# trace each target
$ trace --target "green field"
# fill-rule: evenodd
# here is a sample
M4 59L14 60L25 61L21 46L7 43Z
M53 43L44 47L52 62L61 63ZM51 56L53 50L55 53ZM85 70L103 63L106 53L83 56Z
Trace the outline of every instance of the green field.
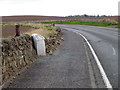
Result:
M43 22L41 23L48 24L74 24L83 25L87 25L98 26L107 27L111 27L120 28L120 24L111 23L101 22L87 22L73 21L67 21L63 22Z

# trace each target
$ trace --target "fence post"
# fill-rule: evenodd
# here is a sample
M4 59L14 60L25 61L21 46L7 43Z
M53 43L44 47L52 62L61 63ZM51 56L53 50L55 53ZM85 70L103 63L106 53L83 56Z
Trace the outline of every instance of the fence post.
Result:
M52 26L54 27L55 25L53 22Z
M20 32L19 29L20 25L16 25L16 35L14 36L20 36Z

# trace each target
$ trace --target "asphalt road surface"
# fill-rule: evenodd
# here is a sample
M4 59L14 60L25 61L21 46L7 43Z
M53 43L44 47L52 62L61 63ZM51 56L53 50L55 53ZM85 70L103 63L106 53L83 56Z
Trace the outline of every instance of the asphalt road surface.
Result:
M118 29L114 28L99 27L95 26L78 25L77 25L55 25L63 29L67 29L68 30L73 31L77 30L78 31L86 37L89 41L93 47L105 71L110 82L114 88L117 88L118 86Z
M97 72L95 76L91 68L90 61L90 57L88 57L88 53L89 54L91 55L88 51L88 49L85 44L85 42L81 36L74 33L70 31L63 30L64 38L64 40L59 47L56 52L52 55L44 57L40 57L27 69L19 75L10 83L7 84L9 85L5 85L5 89L6 87L11 88L91 88L104 87L104 84L100 77L99 71L96 71L97 67L98 66L92 65L95 66L94 72Z

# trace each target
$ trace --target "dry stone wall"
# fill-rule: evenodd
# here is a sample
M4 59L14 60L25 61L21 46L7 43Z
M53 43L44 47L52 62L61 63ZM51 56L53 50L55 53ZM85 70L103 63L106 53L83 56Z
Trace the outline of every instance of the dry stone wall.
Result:
M27 66L31 64L33 61L34 63L35 58L37 57L37 53L34 46L34 42L31 36L30 36L26 34L18 37L15 37L10 39L2 40L2 43L0 43L0 47L2 50L1 54L2 56L1 63L0 68L2 68L2 72L0 76L2 76L2 84L6 83L10 78L11 80L11 77L15 76L22 70ZM50 37L45 39L45 42L46 52L48 55L52 55L55 50L56 50L58 45L60 45L60 43L63 39L63 35L60 29L57 29L57 31L58 33L51 36Z
M11 40L2 40L1 49L2 47L2 79L3 83L7 81L6 80L15 75L25 67L33 62L36 59L34 59L36 55L36 51L33 46L32 38L28 35L26 35L28 34L24 35L10 39Z
M46 51L47 54L52 55L57 48L57 46L61 44L61 41L63 41L63 34L60 28L59 28L56 30L57 32L58 33L51 36L50 37L45 39L45 43Z

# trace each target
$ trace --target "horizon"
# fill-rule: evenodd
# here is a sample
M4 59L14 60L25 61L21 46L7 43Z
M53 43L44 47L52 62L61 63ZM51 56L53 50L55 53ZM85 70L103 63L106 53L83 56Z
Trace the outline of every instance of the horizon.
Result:
M9 16L48 16L48 15L4 15L4 16L0 16L0 17L5 17L6 16L7 17L8 16L9 17ZM69 17L69 16L76 16L76 15L68 15L68 16L50 16L50 17ZM105 15L105 16L120 16L120 15ZM89 16L94 16L97 17L97 15L89 15L89 14L85 14L88 15L88 18ZM99 15L99 17L102 17L103 15ZM79 15L79 16L82 16L82 15ZM84 14L83 14L84 15Z

